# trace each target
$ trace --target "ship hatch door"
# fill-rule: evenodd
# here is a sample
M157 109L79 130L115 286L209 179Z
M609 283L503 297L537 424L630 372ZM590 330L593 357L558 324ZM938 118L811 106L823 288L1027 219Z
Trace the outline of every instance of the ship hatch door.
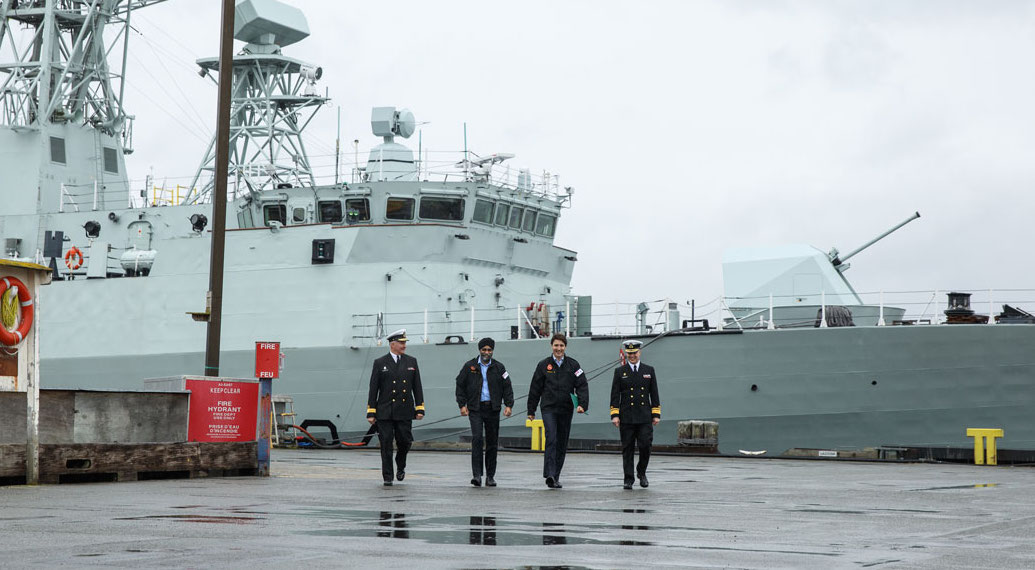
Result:
M130 249L147 250L151 250L151 242L153 233L153 229L151 223L147 221L136 221L128 224L128 246Z

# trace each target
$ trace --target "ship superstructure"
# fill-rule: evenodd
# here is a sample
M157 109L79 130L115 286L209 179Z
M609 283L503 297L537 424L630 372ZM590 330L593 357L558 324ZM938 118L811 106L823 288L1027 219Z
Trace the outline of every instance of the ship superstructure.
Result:
M727 309L710 326L682 316L679 304L666 299L654 322L645 303L635 309L635 328L622 330L603 313L593 314L590 297L573 295L570 285L577 254L554 243L556 228L573 195L553 177L508 170L515 155L459 153L448 169L431 168L404 143L418 125L412 111L388 105L371 110L371 129L380 140L346 179L318 185L301 135L330 95L320 92L321 65L291 58L289 48L309 35L304 13L273 0L240 1L234 34L244 44L234 59L234 92L223 306L221 373L251 376L255 341L281 341L287 359L276 391L293 397L298 418L329 419L346 435L366 432L365 407L371 361L382 354L384 333L406 326L425 381L429 426L420 438L454 437L467 429L452 400L456 367L475 353L470 340L492 334L518 392L548 348L541 338L559 330L572 336L568 352L581 361L591 379L591 414L577 419L573 436L586 440L616 438L607 415L608 381L622 337L639 336L662 381L663 420L656 441L671 442L679 419L719 420L724 450L883 445L965 445L964 427L981 424L1005 427L1008 447L1035 449L1035 428L1027 418L1035 396L1035 325L878 326L902 320L903 309L863 301L841 274L841 258L810 247L734 253L727 260ZM1 64L0 231L5 257L51 265L55 279L40 298L42 382L45 387L141 389L145 378L202 372L204 344L203 320L209 267L213 146L203 150L195 181L182 197L134 205L123 157L132 151L132 117L122 108L122 73L108 69L107 55L130 49L125 31L134 12L158 1L18 0L0 3L0 54L18 53L19 60ZM528 435L522 422L504 423L504 435ZM204 58L197 65L210 77L218 61Z

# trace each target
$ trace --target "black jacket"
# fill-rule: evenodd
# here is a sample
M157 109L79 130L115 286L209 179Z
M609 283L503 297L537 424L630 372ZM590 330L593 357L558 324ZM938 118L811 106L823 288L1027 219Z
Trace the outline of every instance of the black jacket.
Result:
M611 417L619 417L622 424L631 424L650 423L653 417L661 417L657 380L654 368L640 361L636 374L632 370L631 365L627 364L615 369L611 388L610 413Z
M400 355L398 365L389 353L374 360L371 374L368 401L367 417L389 420L413 420L417 413L425 413L423 393L419 369L415 358L404 354Z
M567 356L559 368L551 355L538 363L533 374L527 402L528 414L534 415L537 407L541 404L542 412L571 412L575 409L570 394L576 394L579 405L587 412L589 408L589 398L588 383L585 374L576 360Z
M480 411L482 387L483 383L479 359L475 358L465 363L456 377L456 400L459 407L467 406L470 411ZM499 411L502 405L513 408L514 400L512 384L509 374L502 363L493 358L486 372L486 378L488 385L492 411Z

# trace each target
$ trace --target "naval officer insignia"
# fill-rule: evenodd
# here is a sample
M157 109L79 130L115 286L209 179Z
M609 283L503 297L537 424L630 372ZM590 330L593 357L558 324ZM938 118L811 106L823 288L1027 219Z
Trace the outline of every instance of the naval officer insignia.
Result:
M408 367L407 370L409 371L413 371L416 369L413 367Z
M382 371L385 372L387 372L387 366L384 366Z
M650 374L645 374L644 373L643 378L648 379L652 378Z
M475 371L476 370L474 366L471 366L470 369L471 371Z
M553 369L553 368L552 364L548 364L547 369L548 371L552 371Z

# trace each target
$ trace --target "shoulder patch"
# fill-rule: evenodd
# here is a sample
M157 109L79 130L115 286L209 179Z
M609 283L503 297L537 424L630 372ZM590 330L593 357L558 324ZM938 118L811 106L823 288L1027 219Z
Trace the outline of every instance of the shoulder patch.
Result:
M583 370L580 368L575 372L575 376L578 377L582 375L583 374Z
M506 371L502 374L502 378L504 379L508 379L509 377L509 372L506 372Z

